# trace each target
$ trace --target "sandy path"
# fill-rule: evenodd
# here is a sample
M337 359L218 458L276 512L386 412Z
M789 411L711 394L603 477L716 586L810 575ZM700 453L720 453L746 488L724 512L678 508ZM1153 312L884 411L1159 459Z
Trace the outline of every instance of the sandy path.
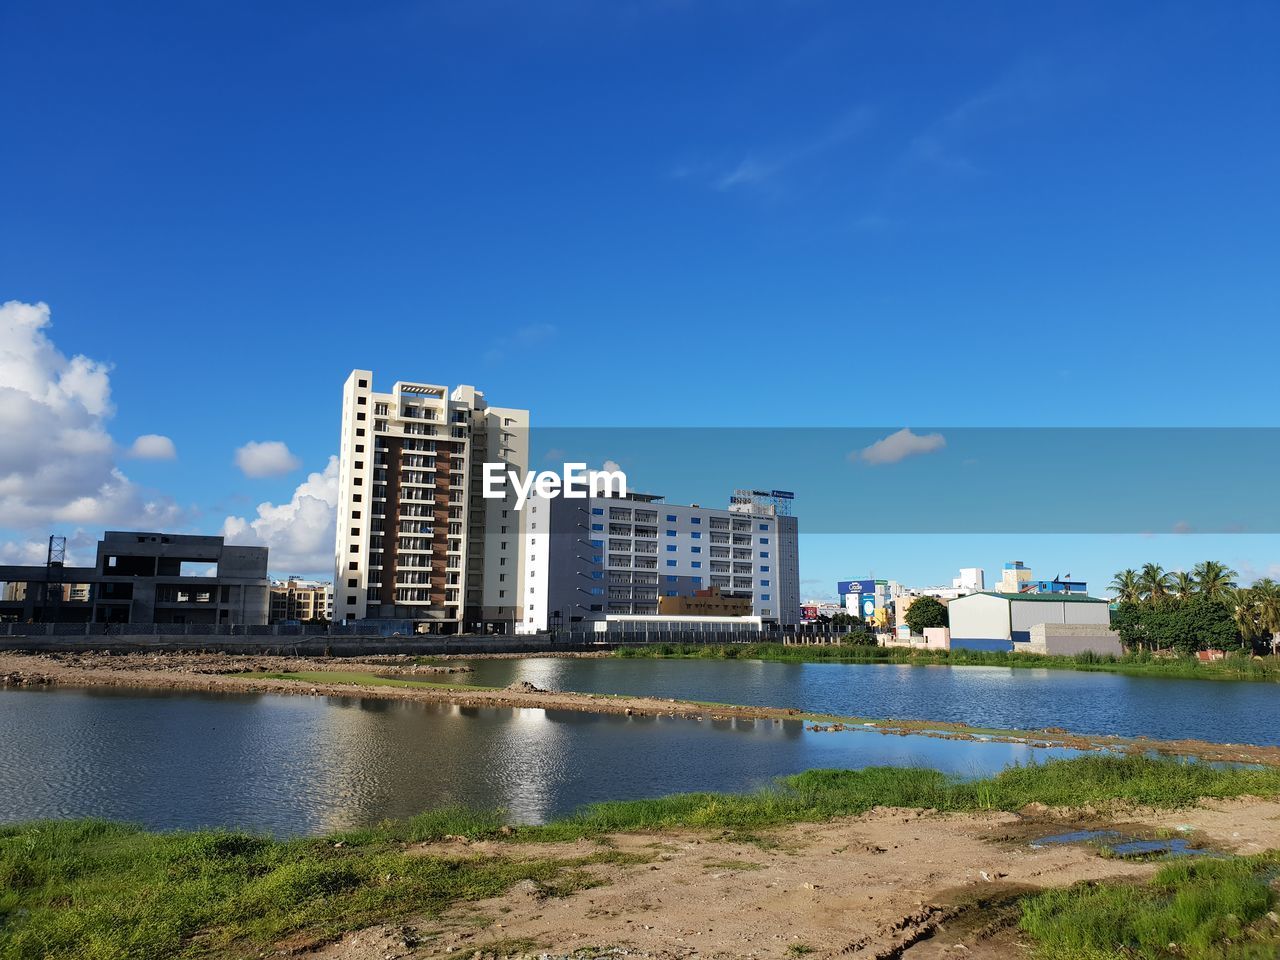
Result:
M1088 880L1150 875L1159 865L1102 858L1086 846L1031 847L1028 839L1071 829L1079 822L1038 815L1033 820L1005 813L942 815L910 810L878 809L864 816L823 824L795 825L769 833L767 844L724 841L713 834L686 832L611 836L607 848L651 856L648 864L588 867L605 884L561 898L540 898L532 887L515 889L501 897L453 910L441 921L423 921L405 927L374 927L322 948L314 955L327 960L366 960L408 957L573 955L648 958L778 958L802 956L921 960L945 957L1006 958L1020 955L1013 926L990 925L988 905L1030 890ZM1198 838L1229 852L1252 853L1280 847L1280 802L1237 799L1174 812L1132 811L1114 821L1123 829L1192 828ZM420 849L442 855L582 856L607 847L581 842L528 848L498 843L438 844Z

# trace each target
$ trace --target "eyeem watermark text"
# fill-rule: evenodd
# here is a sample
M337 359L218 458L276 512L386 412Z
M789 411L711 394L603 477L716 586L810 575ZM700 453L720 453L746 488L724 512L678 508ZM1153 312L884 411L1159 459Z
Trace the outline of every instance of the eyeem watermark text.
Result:
M627 496L627 479L623 470L588 470L586 463L564 463L561 475L551 471L529 471L522 479L519 471L508 469L508 464L501 462L484 462L482 494L485 499L506 499L509 489L515 493L515 510L520 511L532 494L545 499L560 497L571 499L584 499L589 496L622 497Z

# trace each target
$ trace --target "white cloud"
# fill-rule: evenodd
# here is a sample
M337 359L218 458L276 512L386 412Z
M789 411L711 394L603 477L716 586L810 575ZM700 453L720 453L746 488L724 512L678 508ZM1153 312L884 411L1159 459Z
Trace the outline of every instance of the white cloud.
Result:
M590 490L596 495L606 494L610 491L619 492L612 482L601 474L606 473L617 473L621 472L623 477L627 476L616 460L606 459L599 469L588 469L588 475L587 484ZM626 478L627 491L631 491L630 478Z
M49 542L46 538L7 542L0 545L0 563L18 565L43 565L47 562ZM96 548L99 535L95 532L77 531L67 537L66 550L66 565L71 566L93 566L96 559Z
M1248 560L1243 560L1230 564L1238 570L1240 575L1238 579L1242 585L1251 585L1257 580L1264 577L1274 580L1280 580L1280 563L1274 562L1260 566Z
M877 441L860 451L855 451L849 454L849 460L854 461L859 460L874 465L889 464L899 462L909 457L926 454L945 447L945 437L939 433L920 435L915 434L908 428L904 428Z
M875 118L874 111L866 106L859 106L838 117L824 129L806 140L793 142L786 146L761 153L751 152L726 171L712 178L712 186L718 191L728 191L736 188L756 186L772 179L793 167L840 146L860 136L870 128ZM675 175L680 178L691 176L693 167L678 167Z
M155 434L145 434L136 438L128 451L128 456L137 459L167 460L176 459L176 449L172 440L167 436Z
M270 566L275 571L318 573L331 571L334 563L335 521L338 492L338 458L332 455L324 471L310 473L305 481L297 487L288 503L276 504L265 502L258 505L255 519L230 516L224 521L222 533L231 544L268 546Z
M0 545L0 562L9 565L45 565L48 555L48 541L29 540L18 542L7 542Z
M181 520L182 512L170 499L149 494L130 481L115 463L117 447L106 426L113 413L108 365L81 355L67 358L45 334L51 320L48 305L11 301L0 305L0 524L9 529L36 532L77 523L92 527L168 527Z
M247 477L258 478L283 475L297 469L302 462L290 451L285 443L280 441L251 441L236 450L235 463Z

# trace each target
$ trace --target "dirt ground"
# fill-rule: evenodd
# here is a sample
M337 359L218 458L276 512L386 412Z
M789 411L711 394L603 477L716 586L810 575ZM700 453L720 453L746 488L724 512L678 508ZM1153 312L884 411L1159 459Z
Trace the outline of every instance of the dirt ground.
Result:
M574 857L610 850L641 855L647 863L585 867L602 884L565 896L545 896L529 882L497 898L451 910L441 919L370 928L323 947L313 955L324 960L461 957L640 958L859 958L863 960L1012 960L1026 955L1018 938L1013 898L1029 891L1083 881L1151 875L1158 864L1104 858L1087 845L1032 846L1032 840L1081 827L1079 816L1055 817L1052 812L946 815L910 810L878 809L860 818L785 827L749 843L700 832L617 835L603 841L530 846L488 842L455 842L421 847L421 852L460 857L483 855ZM1107 822L1123 832L1149 836L1159 829L1174 831L1222 851L1247 854L1280 847L1280 802L1248 800L1213 801L1195 809L1169 812L1132 810Z

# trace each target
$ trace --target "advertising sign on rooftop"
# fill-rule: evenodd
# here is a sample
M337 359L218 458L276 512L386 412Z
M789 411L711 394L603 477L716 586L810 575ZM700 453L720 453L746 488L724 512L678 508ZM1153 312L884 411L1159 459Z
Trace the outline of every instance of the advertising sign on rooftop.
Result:
M839 581L837 585L838 594L842 595L853 594L874 594L876 585L875 579L863 579L861 580L855 580Z

